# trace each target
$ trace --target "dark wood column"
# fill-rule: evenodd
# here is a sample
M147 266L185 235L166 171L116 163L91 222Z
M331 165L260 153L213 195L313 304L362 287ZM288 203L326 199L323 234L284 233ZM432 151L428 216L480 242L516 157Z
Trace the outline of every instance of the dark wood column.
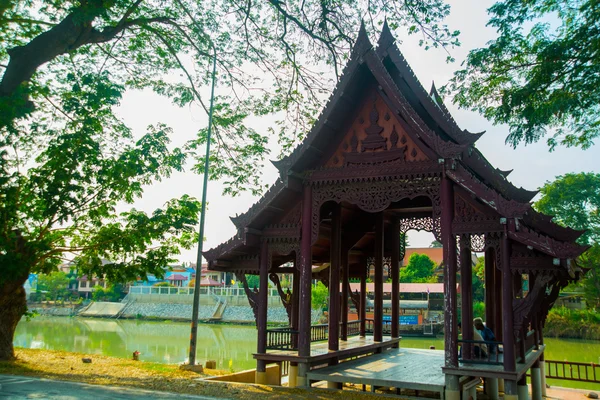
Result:
M269 249L267 241L263 240L260 245L259 268L259 287L258 300L257 323L258 334L257 347L257 353L266 353L267 339L267 326L268 290L268 268L270 263L269 256ZM266 365L264 360L258 360L257 365L257 372L265 372Z
M348 336L348 309L349 287L349 276L348 253L348 248L342 248L341 261L342 275L341 316L341 340L347 340Z
M473 340L474 329L473 325L472 292L472 271L470 245L468 237L463 235L460 241L460 255L461 277L461 293L462 307L461 311L462 321L462 335L464 340ZM463 344L463 359L471 359L473 346L469 344Z
M292 315L291 328L297 331L299 324L299 310L300 288L300 275L299 271L300 263L300 251L295 255L294 264L293 274L292 291ZM294 335L292 338L294 348L297 348L298 344L298 336Z
M495 293L494 302L492 306L494 309L494 322L496 329L494 333L498 341L503 341L503 328L502 330L503 322L502 308L503 300L503 292L502 287L503 283L502 278L502 269L503 261L501 261L499 266L497 265L494 269L495 278L494 279L495 288L494 295ZM500 255L500 261L502 259L501 253ZM499 259L497 256L495 260Z
M329 319L328 317L329 327L328 346L329 350L335 351L339 349L340 304L340 280L341 258L341 205L337 202L332 209L332 225L330 241L330 257L329 280Z
M311 243L312 225L312 188L309 186L305 186L303 195L302 212L301 243L300 271L299 334L298 352L300 356L310 356L311 306L312 255Z
M384 245L384 217L383 212L380 212L375 215L375 248L374 253L375 275L374 284L375 288L374 307L374 341L378 342L382 342L383 308L383 267Z
M391 334L392 338L399 338L399 274L400 252L400 222L398 218L394 218L392 222L391 237L392 248L391 257L391 266L390 266L392 278L392 290L391 294L392 310L392 315Z
M497 330L495 323L495 290L496 286L495 281L495 253L493 249L488 249L485 253L484 261L485 265L485 314L486 326L489 328L496 334Z
M360 307L359 311L360 327L360 336L366 336L366 303L367 299L366 292L366 282L368 275L368 267L366 258L361 258L360 264L362 269L360 280Z
M501 240L502 262L502 306L503 322L502 326L503 336L504 360L504 367L505 371L516 371L514 330L513 327L513 278L510 266L510 245L508 237L508 231L506 222L505 221L503 238Z
M449 367L458 367L458 349L457 342L458 338L457 323L457 301L456 278L457 267L456 260L456 242L455 237L452 231L452 224L454 216L454 199L453 184L450 179L444 176L441 185L441 203L442 207L441 224L441 231L443 247L444 271L444 297L445 361L445 365Z

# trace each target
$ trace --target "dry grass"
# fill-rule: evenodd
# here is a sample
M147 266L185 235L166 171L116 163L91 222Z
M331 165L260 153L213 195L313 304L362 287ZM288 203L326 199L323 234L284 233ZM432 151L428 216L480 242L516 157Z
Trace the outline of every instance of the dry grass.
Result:
M339 392L314 389L307 390L268 386L202 381L197 379L209 376L180 370L177 365L163 364L129 360L98 355L90 355L60 351L32 349L16 349L17 360L12 362L0 362L0 374L24 375L50 379L81 382L93 384L135 387L151 390L241 399L342 399L346 400L361 399L381 399L381 396L374 396L364 392L350 391ZM82 363L84 357L92 359L92 363ZM211 371L210 375L222 374L222 371Z

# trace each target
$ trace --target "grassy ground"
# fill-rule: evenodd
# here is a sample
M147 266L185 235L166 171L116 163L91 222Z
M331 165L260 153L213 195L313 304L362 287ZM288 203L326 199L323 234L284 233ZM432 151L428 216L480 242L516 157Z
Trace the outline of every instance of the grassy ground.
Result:
M382 399L364 392L352 391L337 392L314 389L307 390L278 387L202 381L197 379L210 376L208 375L179 370L178 365L172 365L129 360L105 356L36 349L16 349L17 360L12 362L0 362L0 374L24 375L50 379L81 382L93 384L135 387L152 390L242 399L342 399L346 400L361 399ZM92 359L92 363L82 363L83 357ZM217 375L226 372L214 371L210 375Z

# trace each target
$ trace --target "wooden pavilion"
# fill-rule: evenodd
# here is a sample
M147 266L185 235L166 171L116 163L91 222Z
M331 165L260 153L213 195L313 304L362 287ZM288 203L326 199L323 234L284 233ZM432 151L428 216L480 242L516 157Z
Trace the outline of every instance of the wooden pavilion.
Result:
M459 399L463 377L486 377L492 390L498 378L504 380L505 399L523 398L522 390L528 369L532 368L533 382L538 391L544 346L541 327L561 288L580 274L572 261L586 249L574 243L583 232L555 225L550 218L533 210L530 203L536 192L517 188L506 179L510 172L495 169L473 145L483 133L471 133L458 127L433 87L429 93L424 90L396 45L386 23L375 47L370 42L363 26L342 77L310 133L290 155L274 163L280 172L279 180L245 213L232 218L238 235L204 254L211 270L232 272L245 284L245 274L259 274L261 283L257 291L244 286L256 316L258 332L257 381L266 382L266 364L290 362L290 385L310 386L310 372L365 354L381 354L399 345L399 262L404 257L400 235L412 229L432 232L443 245L445 346L440 374L445 376L445 398ZM470 252L485 252L486 323L494 332L504 353L483 359L475 357L473 337ZM269 277L279 289L291 323L287 329L267 330L267 290ZM311 280L319 279L329 287L329 315L326 329L311 327ZM383 289L384 259L390 259L392 281L391 336L383 336ZM374 320L365 320L366 274L370 263L375 265ZM277 278L280 273L293 274L293 291L284 293ZM347 317L349 302L357 308L361 320L349 323ZM458 295L462 296L462 339L457 329ZM360 278L361 293L349 292L349 278ZM529 282L528 292L522 291L524 276ZM311 342L326 339L327 345Z

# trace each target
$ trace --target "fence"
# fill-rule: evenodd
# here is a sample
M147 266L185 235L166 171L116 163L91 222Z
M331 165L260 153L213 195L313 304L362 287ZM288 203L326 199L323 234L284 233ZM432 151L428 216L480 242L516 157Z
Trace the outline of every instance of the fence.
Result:
M299 332L288 327L281 328L277 328L267 329L267 349L278 350L296 350ZM311 325L310 336L311 343L312 342L324 341L328 339L328 324L318 324L316 325ZM348 336L354 336L359 334L360 321L352 321L348 323Z
M193 295L195 290L193 287L177 287L155 286L131 286L128 292L132 294L153 295ZM200 295L214 295L222 297L235 296L242 296L246 297L246 295L243 288L237 287L200 287ZM272 297L279 295L276 289L269 289L268 295Z
M546 378L594 383L600 383L600 365L593 363L584 363L563 361L547 360L545 361L546 371Z

